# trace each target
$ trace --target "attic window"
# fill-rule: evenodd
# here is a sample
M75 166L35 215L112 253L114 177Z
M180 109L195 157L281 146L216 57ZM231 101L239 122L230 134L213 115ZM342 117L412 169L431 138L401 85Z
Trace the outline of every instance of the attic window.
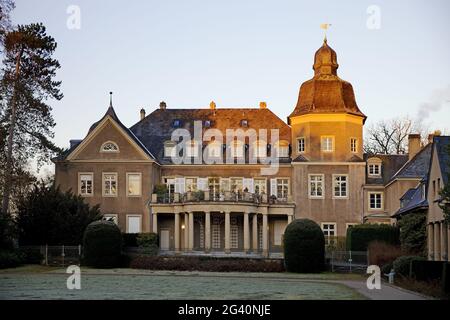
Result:
M108 142L103 143L100 149L100 152L119 152L119 150L118 145L114 142L110 141L106 141Z
M241 121L241 126L244 127L248 127L248 120L244 119L242 120Z
M380 176L381 174L381 164L369 164L368 167L368 172L369 176Z
M205 120L204 123L204 127L209 128L211 127L211 121L209 120Z
M176 128L180 127L181 125L181 120L177 119L176 118L173 122L173 127Z

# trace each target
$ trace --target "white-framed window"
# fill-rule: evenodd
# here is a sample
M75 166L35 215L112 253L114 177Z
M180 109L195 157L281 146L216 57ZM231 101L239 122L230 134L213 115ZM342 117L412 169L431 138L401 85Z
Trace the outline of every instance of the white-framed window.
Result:
M321 224L323 232L325 237L335 237L337 234L336 223L332 223L326 222L328 223L323 223Z
M106 197L116 197L117 195L117 186L118 184L117 179L118 181L117 173L103 173L103 196Z
M323 198L324 196L324 175L322 174L311 174L308 176L309 182L309 197L312 198Z
M254 181L254 189L255 193L260 194L267 194L267 183L266 179L262 178L255 178Z
M103 143L100 149L100 152L110 152L112 153L119 152L119 148L117 144L115 142L111 141L108 141Z
M230 188L232 192L242 192L243 190L243 178L230 178L230 183L231 187Z
M322 136L321 139L321 148L322 152L333 152L334 150L334 137L332 136Z
M171 142L166 142L164 145L164 156L167 157L175 157L176 155L176 144L174 142L170 141Z
M253 154L255 158L259 157L260 158L265 158L267 155L267 144L265 141L261 140L254 142L253 150Z
M368 175L371 176L380 176L381 174L381 165L380 163L377 163L373 164L368 164Z
M221 143L217 141L212 141L214 142L210 142L207 146L208 152L208 157L213 158L217 158L221 157L222 153L222 145Z
M118 225L118 215L116 214L104 214L102 220L108 221L112 221L113 222L117 225Z
M356 223L346 223L346 230L353 227L354 226L358 224Z
M244 146L243 142L239 140L236 140L231 143L231 156L235 158L242 158L244 155Z
M333 197L336 198L347 198L348 196L348 175L333 175Z
M198 157L198 150L199 144L195 141L191 141L186 144L186 156L189 157Z
M286 141L278 141L275 145L275 153L277 157L282 158L289 157L289 143Z
M357 153L357 144L358 140L355 138L351 138L350 141L350 148L352 153Z
M383 193L381 192L370 192L368 193L369 201L369 209L374 210L381 210L383 205Z
M127 227L126 229L127 233L141 233L142 227L141 229L142 220L142 216L140 215L127 215Z
M289 179L285 178L277 178L276 181L276 193L277 199L286 200L287 200L289 193Z
M186 177L185 180L185 191L188 192L193 192L197 191L197 178L193 177Z
M334 243L334 240L337 235L337 230L336 223L330 223L326 222L328 223L323 223L321 224L324 235L325 236L326 244L330 245Z
M93 173L79 173L79 194L82 196L93 196L94 185L93 178Z
M142 194L142 174L140 173L128 173L126 174L127 178L127 196L141 196Z
M300 154L301 153L305 152L305 139L304 137L301 137L297 138L297 150Z

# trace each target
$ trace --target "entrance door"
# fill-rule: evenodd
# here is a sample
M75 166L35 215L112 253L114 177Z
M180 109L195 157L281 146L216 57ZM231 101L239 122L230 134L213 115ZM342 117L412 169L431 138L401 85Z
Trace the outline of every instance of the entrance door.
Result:
M170 247L169 242L169 235L170 237L169 230L167 229L162 229L160 233L160 249L163 250L169 250Z

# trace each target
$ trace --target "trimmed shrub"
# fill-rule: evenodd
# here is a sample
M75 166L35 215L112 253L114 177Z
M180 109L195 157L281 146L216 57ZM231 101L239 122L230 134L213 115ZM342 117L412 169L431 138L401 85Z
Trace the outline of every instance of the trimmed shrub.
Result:
M83 241L83 264L94 267L101 268L110 268L119 266L121 259L122 237L120 230L114 222L106 221L95 221L88 225L84 234Z
M197 257L174 257L152 256L145 256L141 255L132 259L129 267L137 269L160 270L193 271L226 272L281 272L285 271L283 264L281 260L266 260L254 259L232 258Z
M0 269L11 268L13 268L19 266L24 262L20 253L15 251L0 251Z
M347 229L347 250L356 251L366 251L370 243L374 241L378 241L387 243L393 245L399 245L399 229L393 226L381 224L360 224Z
M410 267L411 261L418 260L426 260L422 257L420 256L402 256L398 258L393 262L393 267L396 274L397 275L401 275L405 277L409 277L410 273Z
M137 243L140 248L144 249L144 252L148 254L157 255L158 253L159 246L158 245L158 235L154 233L142 233L138 235L137 239Z
M390 263L385 264L382 266L380 272L381 270L382 275L389 274L391 271L393 267L393 263L392 262L388 262Z
M284 258L287 271L292 272L304 273L319 272L324 271L325 245L325 241L323 232L317 223L308 219L297 219L290 223L286 228L284 235Z
M137 240L139 233L122 233L123 245L125 247L138 247Z
M443 266L445 262L441 261L413 260L410 267L410 277L415 279L419 281L431 281L441 279Z
M369 244L368 249L369 265L375 265L382 266L386 264L391 263L403 254L402 250L401 250L400 246L391 245L384 242L374 241Z

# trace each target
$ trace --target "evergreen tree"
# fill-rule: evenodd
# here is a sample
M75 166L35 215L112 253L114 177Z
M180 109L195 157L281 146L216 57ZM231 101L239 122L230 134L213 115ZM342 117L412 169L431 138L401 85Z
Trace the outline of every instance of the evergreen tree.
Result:
M60 151L50 140L54 135L52 130L55 125L51 112L51 108L47 103L48 99L60 100L63 96L59 89L61 82L53 80L60 65L59 62L52 57L57 45L55 41L51 36L47 35L45 25L40 24L21 25L6 33L3 38L4 54L1 83L0 84L0 123L2 130L2 134L0 138L0 146L4 145L4 163L1 170L1 176L3 188L2 193L2 212L7 214L10 210L10 197L16 183L15 172L22 167L31 159L36 159L39 166L44 163L56 152Z

